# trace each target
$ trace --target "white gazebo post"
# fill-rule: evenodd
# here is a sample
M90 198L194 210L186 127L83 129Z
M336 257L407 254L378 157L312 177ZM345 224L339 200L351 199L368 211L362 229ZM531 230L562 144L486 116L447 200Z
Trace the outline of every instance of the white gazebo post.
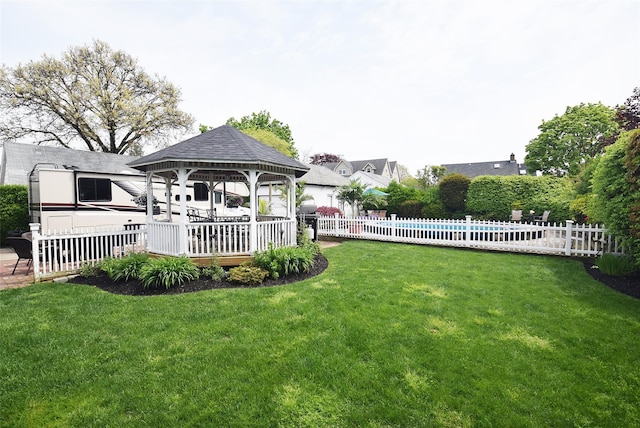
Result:
M258 176L257 171L252 169L248 171L248 178L250 202L250 213L249 236L249 249L252 255L257 251L258 244L257 235L257 190Z
M178 180L180 200L180 212L179 225L181 232L179 235L179 245L178 249L180 254L187 254L187 239L188 235L187 224L187 182L191 174L195 170L187 170L184 166L180 166L176 172Z
M147 225L153 221L153 186L152 181L153 173L148 171L146 173L146 209L147 221L146 219Z

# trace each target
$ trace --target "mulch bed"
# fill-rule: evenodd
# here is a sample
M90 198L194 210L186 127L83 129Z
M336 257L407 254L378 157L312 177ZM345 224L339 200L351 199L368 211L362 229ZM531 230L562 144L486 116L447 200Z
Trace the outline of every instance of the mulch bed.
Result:
M640 299L640 273L636 273L635 275L626 277L619 277L607 275L601 272L593 262L589 261L585 261L584 264L585 270L596 280L617 291L635 298Z
M275 286L287 284L300 281L317 275L323 272L328 266L328 260L321 254L317 255L313 265L309 272L296 275L290 275L282 278L274 279L267 279L260 284L256 285L246 285L233 283L225 280L221 281L215 281L204 279L200 279L169 288L146 288L138 281L121 281L115 282L110 279L106 274L102 273L96 276L77 276L68 280L68 282L73 283L90 285L115 294L143 296L148 295L155 295L178 294L214 289L229 288L249 288Z
M227 281L215 281L203 279L189 282L179 286L168 288L151 288L145 289L139 281L128 281L112 282L106 274L88 277L80 276L72 278L68 282L90 285L115 294L132 295L151 295L178 294L205 290L225 288L245 288L277 286L297 282L317 275L323 272L328 266L328 260L320 253L316 258L310 271L302 274L289 276L277 279L268 279L258 285L250 286L232 283ZM617 291L635 298L640 299L640 274L627 277L617 277L604 274L590 261L584 261L584 268L596 280Z

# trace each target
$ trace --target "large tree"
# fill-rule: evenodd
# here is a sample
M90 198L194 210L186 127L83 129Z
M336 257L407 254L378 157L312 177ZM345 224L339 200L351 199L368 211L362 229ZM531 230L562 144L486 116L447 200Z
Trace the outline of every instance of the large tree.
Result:
M239 121L232 117L227 120L226 124L231 126L250 135L268 145L268 143L250 133L255 130L264 130L269 131L287 144L287 150L283 152L296 159L298 158L298 153L288 125L276 119L272 119L270 113L266 111L261 112L242 117Z
M582 165L597 155L602 154L608 141L619 132L619 128L615 120L615 110L600 103L596 104L583 104L567 108L565 113L561 116L556 115L553 119L544 122L538 127L540 134L527 145L525 161L530 171L539 170L546 174L551 174L559 176L577 174L580 170Z
M616 107L616 120L622 129L628 131L640 128L640 87L636 87L633 92L633 93L625 102L625 103Z
M425 190L431 187L437 186L439 182L444 176L446 172L446 168L444 166L432 165L434 166L425 165L423 168L417 171L416 178L418 186L421 190Z
M0 137L6 139L28 139L36 143L53 143L66 147L73 147L80 144L89 150L123 154L150 142L158 146L174 135L175 131L189 131L194 121L191 116L179 110L180 92L177 88L163 78L150 76L141 69L134 58L121 51L114 51L103 41L94 41L92 46L72 47L58 59L44 55L41 60L12 68L4 66L0 71Z

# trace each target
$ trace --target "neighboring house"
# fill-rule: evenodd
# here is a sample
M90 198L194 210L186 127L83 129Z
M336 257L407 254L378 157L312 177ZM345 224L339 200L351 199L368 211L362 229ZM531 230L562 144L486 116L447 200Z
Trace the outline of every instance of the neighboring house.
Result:
M340 175L347 177L352 177L355 173L359 171L378 176L385 177L400 182L399 172L397 169L397 161L390 161L386 158L382 158L380 159L376 159L349 161L342 159L338 162L332 163L325 163L323 167L330 169Z
M336 196L336 189L340 186L349 184L349 179L338 174L322 166L307 164L306 166L311 169L298 180L305 183L304 194L314 198L310 200L302 203L309 205L343 208ZM270 201L272 215L283 215L286 211L286 206L281 197L281 192L279 186L261 186L258 192L258 198Z
M388 177L362 171L357 171L351 175L350 180L359 180L362 185L368 188L387 188L392 180L390 177Z
M502 176L515 175L527 175L527 169L526 165L517 163L514 153L512 153L509 160L504 160L488 162L467 163L455 164L443 164L442 166L446 168L446 174L457 173L464 175L471 179L484 175Z

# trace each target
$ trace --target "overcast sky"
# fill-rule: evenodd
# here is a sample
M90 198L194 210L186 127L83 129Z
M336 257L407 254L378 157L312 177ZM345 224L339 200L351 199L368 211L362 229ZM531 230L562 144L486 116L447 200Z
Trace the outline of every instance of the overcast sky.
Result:
M165 77L182 90L182 109L196 117L195 128L200 123L218 127L230 117L238 118L263 110L290 126L300 155L329 152L352 160L388 158L408 167L412 174L425 165L504 160L513 152L522 163L527 143L538 135L538 125L575 104L600 102L613 107L624 102L640 84L640 0L626 0L386 1L0 1L0 62L9 66L40 59L43 54L58 56L72 46L87 45L97 38L135 57L146 72Z

